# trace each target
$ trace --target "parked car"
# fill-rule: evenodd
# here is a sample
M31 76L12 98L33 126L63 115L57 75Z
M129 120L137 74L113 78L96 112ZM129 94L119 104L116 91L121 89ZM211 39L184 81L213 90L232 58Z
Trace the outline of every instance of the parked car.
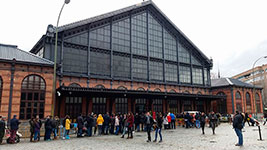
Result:
M226 115L221 115L220 119L219 117L220 122L228 122L229 120L228 116Z

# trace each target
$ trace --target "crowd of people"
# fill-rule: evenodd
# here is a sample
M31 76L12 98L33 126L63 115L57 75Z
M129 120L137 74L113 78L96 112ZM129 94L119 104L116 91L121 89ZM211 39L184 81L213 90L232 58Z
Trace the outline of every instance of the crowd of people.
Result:
M29 120L30 128L30 142L36 142L40 141L40 131L43 124L45 129L44 138L45 141L50 141L52 136L54 141L59 138L59 132L62 139L70 139L70 131L76 131L73 133L76 133L78 138L87 136L89 137L93 136L112 135L122 135L119 137L124 138L125 135L127 135L127 139L133 139L133 132L139 132L143 131L147 132L147 142L151 142L151 131L155 131L155 134L153 142L157 142L157 138L159 134L159 142L162 142L163 140L161 131L163 126L165 130L172 129L176 129L176 126L180 126L186 128L202 128L202 134L205 134L205 129L206 123L212 129L212 133L215 134L215 128L219 125L220 121L220 114L212 112L205 114L204 112L188 113L190 112L177 114L176 115L170 112L166 114L152 112L152 116L149 112L139 114L137 113L134 115L131 111L127 114L109 114L108 112L105 114L94 114L92 113L85 116L81 113L76 119L72 119L67 114L64 119L60 119L56 115L53 119L51 116L47 116L45 120L41 120L38 115L36 117ZM243 145L242 138L242 132L241 131L247 121L249 126L258 123L252 117L247 114L242 114L237 112L233 117L233 126L238 137L240 142L236 145L239 146ZM10 143L15 143L16 132L17 132L20 123L15 114L10 123ZM6 127L6 120L4 117L0 117L0 143L2 143ZM230 123L232 122L232 118L230 115L229 118ZM240 119L242 125L240 125Z

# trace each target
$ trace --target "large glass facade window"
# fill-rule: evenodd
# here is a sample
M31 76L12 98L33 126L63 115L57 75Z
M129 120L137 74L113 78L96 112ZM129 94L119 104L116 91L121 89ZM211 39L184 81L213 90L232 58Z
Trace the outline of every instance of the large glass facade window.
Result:
M204 101L203 101L197 100L199 101L195 101L196 106L196 110L202 112L204 112Z
M115 101L116 113L121 114L127 114L128 112L128 99L126 98L116 98Z
M202 69L198 68L192 68L193 83L194 84L203 84L203 78Z
M181 83L191 83L191 76L190 67L184 66L180 66L179 69L179 78Z
M150 57L163 58L162 54L163 56L162 49L163 51L162 42L162 27L149 13L148 18L148 28L149 38L148 36L149 42L149 47Z
M64 39L64 42L66 42L75 44L87 46L88 44L88 32L84 33L76 35L75 35L72 37Z
M205 85L209 85L208 78L208 73L207 68L204 68L204 81Z
M98 114L106 114L106 98L100 97L93 97L93 113Z
M86 74L87 72L87 50L85 49L69 47L64 47L64 53L63 57L64 63L63 68L64 72L72 72Z
M195 56L192 56L192 64L201 66L201 64Z
M178 80L177 65L173 64L165 64L165 79L166 81L170 81L177 82Z
M183 103L184 107L184 111L191 111L192 109L192 101L188 100L184 100Z
M119 77L130 78L130 57L126 56L124 56L114 55L113 58L113 71L114 77Z
M132 61L132 65L133 69L132 71L133 75L133 78L138 79L147 79L147 60L145 59L133 58Z
M186 46L184 46L180 44L179 45L178 51L179 55L178 53L179 58L179 62L186 63L188 63L189 65L190 61L190 55L188 51L185 47Z
M132 53L135 54L147 56L147 28L146 13L143 13L132 17L132 32L131 34L132 38Z
M37 116L35 115L39 115L40 118L44 118L44 113L45 95L46 87L45 82L43 78L37 75L29 75L22 81L21 92L20 112L20 119L32 119L30 118Z
M242 102L241 95L239 91L237 91L235 96L236 106L236 110L241 111L242 111Z
M150 68L148 69L150 69L149 76L150 74L150 79L153 80L158 80L163 81L163 63L161 62L154 61L150 61L150 65L149 63Z
M92 75L99 75L110 76L110 53L107 53L103 51L91 51L90 54L90 71Z
M75 119L80 115L78 114L82 113L82 97L66 97L65 106L65 114L70 116L71 119Z
M258 93L257 92L255 96L256 104L256 109L259 114L261 111L260 97Z
M90 46L100 48L106 49L110 49L110 25L107 25L107 26L96 29L91 31L90 34Z
M177 53L176 42L175 38L164 29L164 58L167 60L177 61Z
M112 49L118 51L130 53L130 20L129 18L115 23L113 23L112 28Z
M251 103L251 98L249 93L247 91L246 96L246 111L247 113L251 113L252 112Z

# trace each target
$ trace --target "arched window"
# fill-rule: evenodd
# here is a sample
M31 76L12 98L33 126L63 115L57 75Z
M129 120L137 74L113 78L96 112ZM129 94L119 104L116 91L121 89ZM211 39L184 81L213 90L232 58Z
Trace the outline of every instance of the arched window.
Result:
M76 83L72 83L68 86L71 87L82 87L78 84Z
M1 100L2 96L3 82L1 75L0 78L0 109L1 107Z
M176 91L172 89L172 90L169 91L169 93L176 93Z
M249 93L247 91L246 96L246 109L247 113L251 113L252 110L251 105L251 98Z
M241 111L242 111L242 102L241 95L239 91L237 91L235 95L236 106L236 110Z
M127 90L127 88L123 86L120 86L116 89L121 90Z
M199 91L198 90L197 95L202 95L201 91Z
M191 93L187 90L185 91L184 92L184 93L189 94Z
M261 111L260 98L260 96L257 92L255 96L256 104L256 109L259 114Z
M137 91L145 91L145 89L140 87L140 88L137 89Z
M157 88L153 91L157 92L161 92L162 91L158 88Z
M106 88L102 85L100 84L98 85L96 85L95 88L104 89Z
M22 82L21 91L21 95L20 114L20 119L30 119L31 117L35 117L37 114L41 118L45 117L44 116L44 111L45 97L45 93L46 87L44 79L38 75L30 75L26 77L25 77L23 81Z

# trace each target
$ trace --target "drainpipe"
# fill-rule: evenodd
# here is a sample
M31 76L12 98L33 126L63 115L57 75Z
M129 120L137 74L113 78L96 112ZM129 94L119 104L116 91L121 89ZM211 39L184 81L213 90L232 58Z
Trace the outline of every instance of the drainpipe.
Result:
M231 93L232 107L232 114L234 114L234 100L233 91L233 87L231 87Z
M10 124L11 114L12 108L12 104L13 90L14 76L15 69L15 65L16 61L14 57L12 64L11 65L11 71L10 69L11 73L10 85L10 89L9 99L8 112L8 127Z

